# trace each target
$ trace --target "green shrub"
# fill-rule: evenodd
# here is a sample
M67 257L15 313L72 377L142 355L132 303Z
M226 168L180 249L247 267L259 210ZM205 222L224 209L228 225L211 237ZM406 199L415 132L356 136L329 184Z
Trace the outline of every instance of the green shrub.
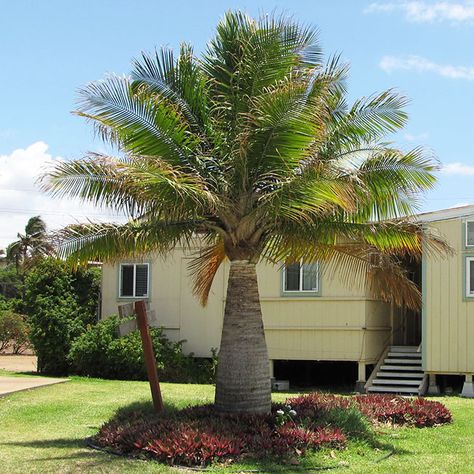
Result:
M87 325L96 321L97 317L98 286L96 274L89 270L83 270L73 271L62 262L52 258L44 260L32 269L27 275L25 281L25 305L31 329L30 338L38 358L38 371L44 373L55 375L67 374L69 367L67 357L72 343L85 329Z
M21 294L21 279L14 265L9 265L0 269L0 294L7 299L19 297Z
M68 356L68 360L71 364L71 370L76 373L83 375L94 377L114 378L115 372L108 367L109 362L108 351L109 346L115 338L116 325L115 316L100 322L94 326L87 326L86 331L73 342Z
M11 300L10 300L6 298L2 295L0 293L0 312L5 311L11 310L12 309Z
M18 354L24 351L29 345L29 327L25 320L25 316L15 313L9 309L5 311L0 311L0 352L9 349L15 354Z
M142 345L138 329L123 337L118 337L118 326L121 320L116 316L112 316L88 328L72 345L68 358L74 372L81 375L112 379L145 380L147 376L144 363ZM195 359L191 356L185 356L182 351L182 342L173 342L168 339L160 328L150 328L150 332L155 354L159 376L161 381L208 383L212 382L213 378L215 362Z

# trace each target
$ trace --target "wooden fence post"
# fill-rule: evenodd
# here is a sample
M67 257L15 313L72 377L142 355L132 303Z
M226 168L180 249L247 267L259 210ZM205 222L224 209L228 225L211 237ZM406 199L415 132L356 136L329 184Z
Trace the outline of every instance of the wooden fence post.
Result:
M144 358L151 391L154 408L157 413L163 412L163 404L157 370L155 357L148 325L147 311L146 306L144 301L137 301L135 304L135 311L137 320L137 324L140 332L144 353Z

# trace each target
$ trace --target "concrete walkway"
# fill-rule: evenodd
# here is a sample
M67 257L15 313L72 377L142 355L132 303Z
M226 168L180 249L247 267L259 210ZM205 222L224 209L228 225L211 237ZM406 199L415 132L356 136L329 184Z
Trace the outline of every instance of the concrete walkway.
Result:
M65 382L69 379L52 378L46 377L28 377L6 376L0 376L0 397L4 395L19 391L25 390ZM36 372L37 366L37 360L36 356L30 355L6 355L2 354L0 357L0 369L6 370L12 372Z
M31 377L16 377L0 376L0 397L14 392L25 390L61 383L65 382L69 379L48 378L44 377L39 378Z

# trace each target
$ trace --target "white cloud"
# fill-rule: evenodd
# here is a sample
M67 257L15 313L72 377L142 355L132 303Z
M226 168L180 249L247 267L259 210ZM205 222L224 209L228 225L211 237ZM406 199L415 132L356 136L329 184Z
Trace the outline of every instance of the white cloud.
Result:
M474 165L470 165L464 164L460 162L452 162L454 163L449 163L443 166L441 170L443 173L451 175L457 175L470 176L474 175Z
M474 21L474 1L457 2L439 1L434 2L416 1L400 1L398 2L375 2L370 4L364 11L366 13L389 13L397 11L401 11L405 14L405 18L409 21L421 23L426 22L430 23L448 21L452 23L469 22Z
M404 135L404 139L409 142L424 142L429 138L429 134L426 132L424 132L419 134L415 134L405 133Z
M46 143L39 141L23 149L18 149L7 155L0 155L0 250L16 239L17 232L23 232L27 221L32 216L41 215L50 230L57 229L74 222L80 222L86 219L101 221L115 221L120 220L116 215L105 210L75 200L65 199L54 199L40 191L36 181L46 168L60 161L61 157L53 157L47 153L48 147Z
M474 80L474 67L466 66L440 65L420 56L412 55L402 57L392 56L384 56L379 63L381 69L388 73L398 70L414 71L419 73L424 72L430 72L445 77L453 79Z

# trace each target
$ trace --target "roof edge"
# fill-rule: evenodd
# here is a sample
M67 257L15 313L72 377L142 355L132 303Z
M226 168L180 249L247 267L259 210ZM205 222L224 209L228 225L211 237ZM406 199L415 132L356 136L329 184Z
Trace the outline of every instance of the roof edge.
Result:
M452 219L461 218L463 217L474 216L474 205L466 205L462 206L444 209L417 214L414 218L420 222L429 222Z

